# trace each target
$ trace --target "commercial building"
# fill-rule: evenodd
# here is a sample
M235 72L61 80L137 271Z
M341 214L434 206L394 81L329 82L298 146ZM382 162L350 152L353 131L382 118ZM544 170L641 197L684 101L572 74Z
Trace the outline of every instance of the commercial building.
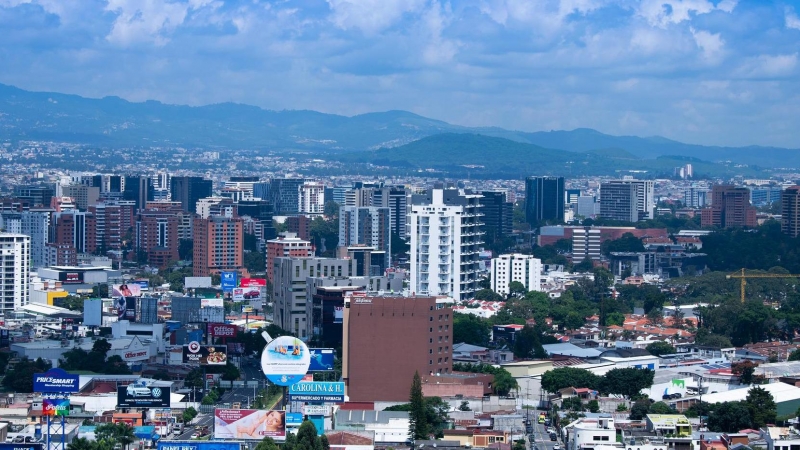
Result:
M296 234L300 239L307 240L311 240L310 229L311 220L308 216L302 215L298 215L294 216L288 216L285 222L287 231Z
M66 212L56 212L52 214L50 230L50 241L55 244L72 246L77 253L87 253L91 243L92 248L96 239L94 227L88 227L87 224L92 214L86 212L70 211Z
M30 295L29 279L30 267L30 237L22 234L12 233L0 233L0 313L12 312L17 308L29 303Z
M707 204L707 195L709 191L708 189L704 187L693 186L684 190L684 202L687 207L695 209L704 208Z
M145 207L148 201L153 201L154 197L154 189L151 178L146 176L125 176L123 180L123 200L134 202L134 211L137 212Z
M31 206L40 206L49 207L51 203L51 199L55 194L54 188L50 186L25 185L23 186L14 186L13 192L15 198L28 201Z
M105 252L111 250L122 250L122 240L125 235L134 231L134 201L117 201L115 202L102 202L89 207L89 215L86 222L87 236L93 236L95 240L87 240L86 247L86 252L90 253Z
M565 193L564 177L527 177L525 190L526 194L525 203L526 218L527 222L533 226L537 226L544 223L560 223L564 221Z
M506 254L492 259L491 270L491 287L493 291L506 296L510 293L509 284L515 281L520 283L529 291L541 291L541 287L542 265L541 260L530 255L516 254Z
M81 184L77 184L75 185L67 185L62 187L62 195L68 197L73 198L78 209L82 211L87 211L89 206L94 206L98 201L100 194L100 188Z
M168 267L171 263L179 260L179 235L178 231L180 220L178 215L181 211L143 209L137 217L134 243L136 251L145 255L147 263L162 269Z
M783 190L781 186L777 185L772 185L770 186L766 186L750 187L750 200L752 205L757 206L766 206L780 200Z
M274 263L276 258L284 257L303 258L309 258L314 256L314 249L310 241L299 238L295 233L285 232L275 239L267 241L267 250L266 269L267 277L270 283L274 283Z
M270 182L270 192L271 202L274 208L275 214L281 215L292 214L297 214L299 211L299 189L308 180L304 178L273 178Z
M324 213L324 185L319 182L315 182L307 181L300 186L298 190L298 212L301 214L308 214L319 215Z
M586 218L590 218L596 216L599 212L599 205L596 201L596 198L593 196L579 196L576 201L576 208L575 212L577 216L580 216Z
M471 298L478 289L479 251L483 242L482 217L480 195L451 188L445 189L436 188L428 190L425 194L413 195L410 218L411 247L410 252L410 290L420 295L447 295L458 301Z
M655 211L654 188L654 181L636 180L628 176L621 180L614 180L601 184L600 191L600 216L608 219L632 222L654 218Z
M274 212L273 205L266 199L255 199L251 200L243 200L236 203L237 213L239 217L249 216L260 225L255 234L257 239L262 242L274 238L276 233L273 223L273 216Z
M788 187L781 196L781 203L782 211L781 220L782 232L792 237L796 237L800 236L800 185Z
M196 206L199 199L212 196L212 181L201 177L185 176L173 177L170 180L170 193L171 201L176 202L180 202L183 210L189 212L196 213Z
M390 259L391 251L391 229L390 224L391 214L389 208L375 207L354 207L342 206L339 213L339 239L338 243L340 247L349 247L359 245L367 246L384 252L385 261L382 263L383 267L388 267L392 264Z
M46 246L50 241L49 237L50 217L52 210L42 209L35 209L16 213L3 213L0 217L0 223L6 232L26 235L31 238L30 245L30 249L32 268L36 269L47 265L47 253Z
M244 271L243 260L243 225L241 219L216 216L212 216L207 219L195 218L193 222L194 236L193 259L193 276L206 276L223 271Z
M711 192L712 198L711 206L705 208L701 210L701 225L704 227L712 226L726 228L735 227L757 227L756 210L750 203L750 193L748 188L729 185L714 185Z
M453 323L452 308L432 297L351 296L346 302L343 312L343 352L342 375L350 402L394 401L407 402L411 385L415 372L423 376L439 373L452 373L452 343Z
M225 197L214 196L198 199L196 207L196 214L202 218L206 219L212 216L218 216L233 217L236 215L236 211L234 200Z
M483 219L486 236L495 239L501 238L510 235L513 230L513 204L506 201L506 193L502 191L481 191L482 197L480 201L483 207L482 211L484 215Z
M572 262L579 263L586 259L594 261L599 261L601 256L601 229L596 227L574 227L572 230Z
M305 340L312 335L312 304L307 292L306 280L310 277L348 277L355 276L356 265L354 260L335 259L331 258L305 257L300 258L290 257L278 257L273 260L273 288L274 320L281 328Z

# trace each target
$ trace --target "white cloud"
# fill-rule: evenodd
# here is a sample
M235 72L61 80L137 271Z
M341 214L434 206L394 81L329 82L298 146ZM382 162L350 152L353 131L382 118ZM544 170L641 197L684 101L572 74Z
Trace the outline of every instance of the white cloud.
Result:
M692 27L690 30L697 46L702 50L704 57L708 60L716 60L721 54L724 46L724 42L719 33L713 34L707 31L701 30L696 30Z
M188 14L192 11L201 9L208 6L219 7L211 0L189 0L189 2L168 2L161 0L108 0L106 10L117 14L111 30L106 37L109 42L124 46L136 43L151 42L157 45L165 45L169 40L169 34L183 24Z
M419 13L425 6L427 0L326 0L332 12L331 19L336 26L345 30L353 28L359 29L366 34L371 35L390 27L400 20L407 13Z
M736 74L744 78L776 78L792 76L798 64L798 53L793 54L763 55L749 58L737 69Z
M648 21L651 26L665 27L671 24L677 24L685 21L689 21L695 16L709 13L718 10L729 13L732 12L736 5L736 1L724 1L715 6L710 0L643 0L639 5L637 13Z
M787 28L796 29L800 30L800 19L792 7L787 6L785 10L785 23Z

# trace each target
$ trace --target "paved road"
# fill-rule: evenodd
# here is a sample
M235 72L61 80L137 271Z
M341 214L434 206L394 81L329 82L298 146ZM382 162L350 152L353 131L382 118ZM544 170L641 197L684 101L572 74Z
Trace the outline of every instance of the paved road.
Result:
M531 444L531 450L535 446L537 450L553 450L554 446L557 445L563 446L560 439L557 441L551 441L548 433L544 424L538 424L538 417L539 411L536 411L535 417L532 410L531 420L533 424L533 430L534 440Z

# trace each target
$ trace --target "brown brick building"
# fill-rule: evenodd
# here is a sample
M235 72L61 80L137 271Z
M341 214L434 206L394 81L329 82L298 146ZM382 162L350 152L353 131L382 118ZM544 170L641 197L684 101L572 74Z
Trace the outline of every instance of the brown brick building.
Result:
M137 218L135 236L135 247L138 252L145 252L148 263L161 268L167 268L171 262L179 260L179 229L180 219L179 215L182 211L178 205L176 210L164 209L160 210L154 209L146 209L141 211Z
M207 219L195 218L193 222L194 239L193 256L193 276L206 276L223 271L238 271L246 274L243 264L243 224L242 219L219 216L211 216Z
M750 190L744 187L737 187L730 185L714 185L711 192L712 200L711 206L701 210L701 226L706 227L713 226L725 228L736 227L757 227L756 210L750 203Z
M90 235L94 236L94 240L87 239L87 253L94 253L112 250L119 250L123 248L123 241L132 236L134 229L134 214L135 204L131 201L118 201L120 202L101 203L88 207L91 214L87 219L86 225L87 229L87 237Z
M343 326L343 376L350 401L359 402L384 401L408 402L412 380L415 372L419 372L420 376L452 372L452 351L453 317L452 309L436 302L436 297L351 297L345 304Z
M275 239L267 241L267 249L266 269L267 277L270 283L274 283L274 276L275 258L284 257L309 258L314 256L314 249L311 242L300 238L294 233L287 232L282 234Z

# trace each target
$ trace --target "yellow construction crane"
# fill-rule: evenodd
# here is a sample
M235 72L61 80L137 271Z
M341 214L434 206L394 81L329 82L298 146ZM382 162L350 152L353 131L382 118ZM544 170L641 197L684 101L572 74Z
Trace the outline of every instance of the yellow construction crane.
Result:
M794 274L773 274L769 273L761 274L745 274L745 270L743 267L740 272L741 273L730 274L725 277L728 279L740 279L740 290L741 302L744 303L745 301L745 288L747 283L746 280L748 278L800 278L800 275Z

